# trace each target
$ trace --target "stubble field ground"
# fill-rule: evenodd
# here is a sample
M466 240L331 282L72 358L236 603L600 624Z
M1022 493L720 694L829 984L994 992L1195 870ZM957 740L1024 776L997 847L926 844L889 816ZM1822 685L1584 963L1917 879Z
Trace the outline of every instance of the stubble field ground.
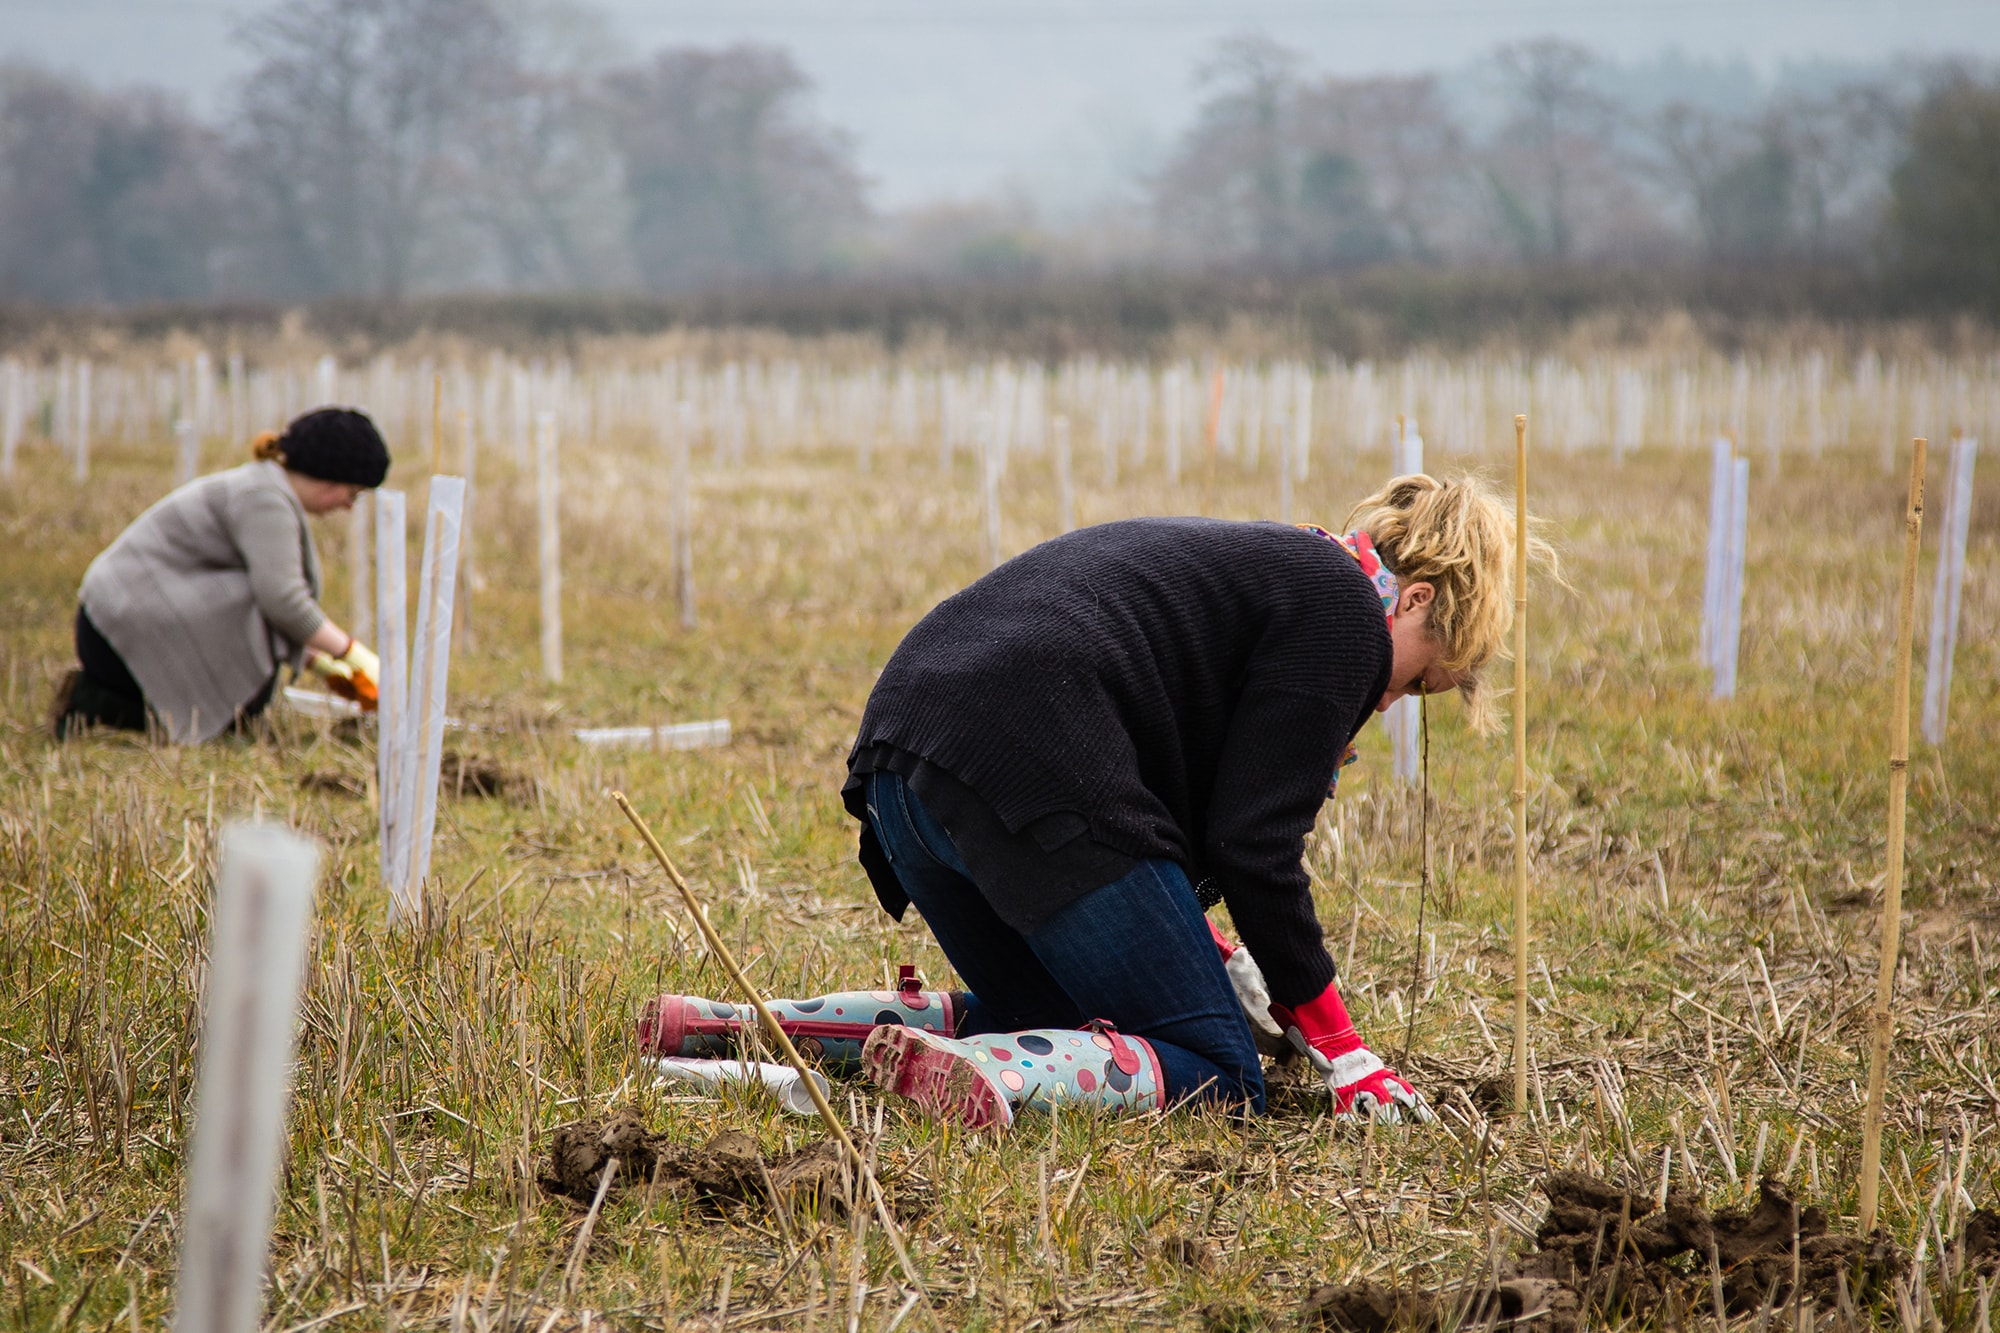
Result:
M214 834L225 817L260 813L306 830L326 847L267 1311L270 1329L873 1328L923 1326L881 1230L803 1205L718 1204L670 1187L616 1192L576 1253L585 1207L534 1183L554 1126L629 1105L670 1145L741 1130L771 1159L823 1133L754 1096L696 1099L652 1090L630 1039L636 1007L658 991L729 992L606 793L623 789L663 836L768 994L874 986L905 961L945 985L950 970L915 917L895 925L872 902L838 798L844 753L874 674L907 627L984 565L973 461L809 451L697 470L699 628L678 628L666 532L667 470L650 440L616 437L565 460L567 682L544 685L536 645L530 479L488 467L474 520L480 583L452 679L452 713L483 727L452 734L427 926L385 931L366 738L353 729L280 714L260 737L183 751L119 736L52 746L40 728L87 561L170 482L171 442L101 451L85 486L42 450L0 495L0 614L7 664L0 742L0 1323L24 1329L156 1327L169 1315ZM945 1133L855 1080L834 1093L874 1152L943 1328L1291 1327L1319 1283L1456 1284L1533 1241L1547 1169L1584 1167L1653 1195L1663 1170L1717 1207L1751 1200L1760 1170L1851 1231L1883 851L1891 644L1903 490L1870 445L1754 472L1741 695L1717 704L1696 661L1708 468L1700 450L1538 455L1531 502L1562 551L1571 588L1538 585L1531 615L1534 1107L1510 1117L1491 1093L1511 1037L1510 747L1467 731L1451 699L1433 706L1434 891L1419 939L1418 809L1372 725L1308 849L1321 915L1364 1035L1394 1060L1417 1011L1405 1070L1445 1113L1434 1127L1362 1132L1286 1073L1268 1118L1031 1116L998 1141ZM2000 891L2000 515L1989 498L1976 510L1948 747L1913 749L1907 942L1889 1120L1884 1225L1926 1265L1902 1297L1878 1292L1863 1321L1972 1327L1985 1315L1979 1282L1938 1252L1973 1206L1996 1202L1996 891ZM1079 521L1173 512L1272 517L1275 480L1226 460L1172 488L1150 471L1109 492L1079 468ZM568 727L729 717L730 748L676 753L584 751ZM1295 515L1332 525L1389 470L1385 452L1316 458ZM1055 531L1047 461L1021 457L1002 487L1010 552ZM1593 1319L1658 1324L1708 1317L1702 1268L1681 1262L1690 1295ZM318 529L336 615L348 605L342 526ZM1432 460L1438 472L1482 465L1504 487L1512 442L1496 421L1488 456Z

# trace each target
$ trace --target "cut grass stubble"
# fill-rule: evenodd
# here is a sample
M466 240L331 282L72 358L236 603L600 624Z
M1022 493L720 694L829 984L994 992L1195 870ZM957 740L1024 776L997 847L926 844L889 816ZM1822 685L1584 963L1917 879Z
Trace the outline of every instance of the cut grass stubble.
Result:
M950 971L916 918L893 924L872 903L837 796L844 751L874 671L922 611L985 568L980 483L968 458L943 475L930 455L809 453L695 470L700 628L681 628L672 555L652 538L669 489L648 441L617 436L565 456L565 683L544 685L535 629L534 490L495 453L481 464L477 649L454 656L452 711L482 726L479 750L520 777L493 796L445 791L427 907L412 928L383 932L366 741L343 728L279 716L260 740L180 752L108 736L54 749L37 729L87 560L171 480L171 442L98 450L88 492L36 455L0 503L9 692L0 743L0 1325L98 1327L158 1324L170 1305L212 850L221 817L254 811L298 825L327 847L267 1310L271 1326L509 1328L731 1326L888 1326L912 1291L882 1227L700 1208L669 1191L621 1190L597 1208L541 1193L534 1168L552 1126L627 1104L677 1143L741 1129L772 1158L818 1132L752 1094L695 1099L652 1088L629 1039L637 1004L661 990L727 995L730 983L604 795L637 795L750 981L769 995L856 987L909 960L946 986ZM1527 1114L1503 1116L1512 1099L1511 757L1432 700L1436 907L1420 940L1422 995L1406 994L1418 898L1417 798L1388 782L1386 747L1374 728L1307 846L1321 916L1363 1034L1390 1046L1417 1004L1414 1076L1443 1114L1430 1130L1363 1133L1328 1117L1323 1092L1279 1076L1270 1118L1031 1116L999 1142L962 1135L840 1084L831 1106L873 1151L912 1256L945 1326L1284 1324L1322 1281L1447 1284L1530 1235L1543 1206L1531 1183L1551 1166L1596 1170L1652 1192L1663 1170L1716 1205L1750 1201L1760 1172L1852 1219L1886 793L1853 738L1886 687L1899 498L1864 447L1788 474L1755 515L1741 695L1717 706L1695 655L1705 466L1697 453L1551 456L1536 483L1577 585L1537 599L1526 837L1535 865ZM1937 1248L1994 1189L1994 949L1986 915L2000 871L2000 773L1994 523L1974 520L1950 748L1913 754L1896 1074L1885 1112L1880 1219L1908 1248L1934 1237L1910 1309L1969 1321L1977 1289ZM1276 500L1275 476L1226 461L1182 488L1142 471L1109 490L1074 479L1077 520L1195 509L1252 518ZM599 753L569 745L567 727L730 716L740 740L722 753ZM1046 462L1018 456L1004 481L1004 549L1054 533L1058 499ZM1293 495L1306 516L1340 513L1387 470L1380 454L1322 459Z

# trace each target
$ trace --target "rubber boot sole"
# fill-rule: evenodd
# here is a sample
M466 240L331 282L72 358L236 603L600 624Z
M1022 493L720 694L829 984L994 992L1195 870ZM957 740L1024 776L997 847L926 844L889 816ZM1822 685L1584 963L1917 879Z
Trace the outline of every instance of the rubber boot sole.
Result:
M878 1087L913 1101L928 1114L976 1130L1009 1128L1014 1111L997 1085L972 1057L918 1030L901 1026L877 1027L864 1044L862 1057L865 1074Z

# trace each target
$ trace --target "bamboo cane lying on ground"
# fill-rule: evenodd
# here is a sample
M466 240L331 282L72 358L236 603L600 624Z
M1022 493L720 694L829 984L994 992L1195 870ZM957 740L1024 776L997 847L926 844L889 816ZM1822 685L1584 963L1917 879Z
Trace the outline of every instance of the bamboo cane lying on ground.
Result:
M868 1192L879 1221L904 1274L930 1311L928 1292L910 1256L875 1175L823 1093L809 1068L755 986L741 970L725 942L709 921L705 909L649 827L622 792L613 791L610 798L629 819L678 892L689 915L728 976L754 1008L765 1031L789 1063L797 1071L823 1122Z

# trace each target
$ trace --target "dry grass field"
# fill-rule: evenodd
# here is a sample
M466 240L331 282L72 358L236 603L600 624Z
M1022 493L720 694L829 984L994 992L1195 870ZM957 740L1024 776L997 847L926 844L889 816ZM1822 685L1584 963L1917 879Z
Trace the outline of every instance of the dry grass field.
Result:
M696 456L697 629L676 623L664 459L651 440L616 432L565 459L566 683L543 684L536 641L532 477L483 459L474 526L480 584L452 675L451 733L427 925L387 931L371 801L372 742L356 728L279 713L258 737L181 750L118 736L53 746L41 726L87 561L172 482L171 440L100 445L83 485L51 451L25 448L0 510L0 1326L145 1329L169 1318L215 830L252 812L305 830L326 848L266 1310L270 1330L1293 1328L1322 1283L1458 1289L1535 1246L1550 1170L1588 1170L1653 1199L1663 1178L1719 1210L1754 1203L1761 1174L1851 1233L1884 846L1891 652L1904 485L1871 440L1754 466L1740 696L1718 704L1696 659L1709 472L1704 448L1537 454L1531 501L1562 551L1570 587L1538 586L1531 615L1532 1111L1512 1117L1492 1091L1511 1038L1510 747L1433 704L1434 884L1419 937L1419 808L1373 725L1309 847L1321 915L1364 1036L1402 1066L1444 1113L1432 1127L1364 1130L1331 1119L1323 1091L1283 1073L1268 1118L1026 1116L1006 1138L977 1140L922 1123L855 1080L833 1096L875 1158L931 1302L914 1302L881 1229L806 1191L734 1199L671 1181L614 1192L579 1245L586 1206L536 1184L555 1127L629 1107L673 1150L738 1130L772 1163L825 1132L752 1094L706 1099L654 1089L631 1041L636 1008L658 991L728 994L668 887L607 797L622 789L654 824L760 985L780 996L878 984L906 961L944 985L950 970L914 915L899 927L874 906L838 798L845 751L875 671L916 618L985 567L974 461L941 471L935 451L796 450L727 466ZM1791 1302L1791 1261L1729 1275L1733 1321L1984 1329L1987 1276L1957 1240L1974 1208L2000 1204L2000 1008L2000 512L1990 480L1975 514L1948 746L1913 746L1906 937L1882 1219L1908 1266L1873 1286L1824 1284ZM1113 490L1079 456L1077 521L1174 512L1275 517L1274 460L1127 473ZM1642 1266L1583 1313L1589 1327L1677 1326L1713 1318L1709 1264L1691 1254ZM673 753L583 750L569 727L713 718L734 724L729 748ZM1384 449L1316 457L1293 517L1333 524L1389 470ZM1019 455L1001 485L1006 551L1054 534L1057 504L1046 458ZM1488 453L1432 460L1437 472L1481 465L1504 487L1512 441L1496 408ZM337 617L348 607L344 523L319 529ZM424 450L392 439L417 515Z

